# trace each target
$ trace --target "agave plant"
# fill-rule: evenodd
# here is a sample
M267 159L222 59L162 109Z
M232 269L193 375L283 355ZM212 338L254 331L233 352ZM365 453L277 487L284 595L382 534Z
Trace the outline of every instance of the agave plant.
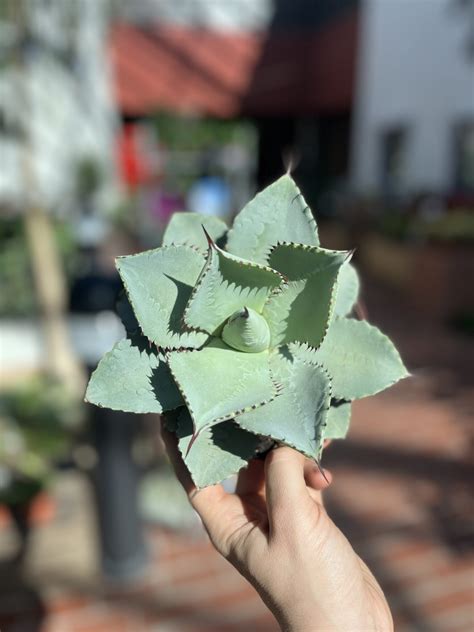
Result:
M265 445L286 444L319 461L324 440L345 437L349 426L352 401L381 391L408 374L396 349L387 337L365 321L349 318L359 293L358 275L349 261L351 253L321 248L316 223L293 179L287 174L262 191L239 212L230 230L219 218L191 213L177 213L171 219L160 248L116 260L127 296L118 309L128 334L105 356L92 376L86 394L87 401L100 406L137 413L166 413L168 428L176 433L183 458L197 487L215 484L241 469Z

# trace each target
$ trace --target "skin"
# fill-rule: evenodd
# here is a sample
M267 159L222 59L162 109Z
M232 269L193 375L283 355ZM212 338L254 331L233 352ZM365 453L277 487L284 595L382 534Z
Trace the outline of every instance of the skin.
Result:
M256 589L285 632L323 632L330 631L365 632L371 630L389 632L393 630L392 617L382 590L366 565L356 554L349 542L328 516L323 506L321 492L331 481L331 474L325 469L326 480L317 467L298 452L288 447L281 447L271 451L264 461L252 461L249 467L239 473L236 494L226 493L220 484L197 490L192 482L179 453L174 435L163 429L163 436L173 465L194 509L198 512L214 546Z

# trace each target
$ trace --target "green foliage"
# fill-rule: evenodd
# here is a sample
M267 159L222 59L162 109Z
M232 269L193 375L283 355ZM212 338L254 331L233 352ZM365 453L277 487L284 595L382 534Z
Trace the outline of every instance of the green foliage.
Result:
M35 296L34 283L27 241L24 229L23 219L18 217L0 218L0 317L30 317L36 314L38 307ZM55 238L66 274L70 278L74 273L77 266L77 250L71 232L65 223L57 221L54 225Z
M0 393L0 502L15 503L26 501L43 486L50 476L55 462L68 454L73 431L79 422L80 414L77 403L73 401L62 385L50 379L38 377L30 380L17 387L5 390Z
M417 219L412 222L410 229L411 236L430 241L444 243L451 243L449 242L472 244L474 241L474 214L472 210L464 209L456 209L441 216L431 221Z
M437 217L423 217L406 213L385 213L376 223L377 230L388 238L401 241L406 240L417 242L427 242L441 244L472 244L474 240L474 216L472 209L459 207L442 213Z
M291 176L285 175L258 195L241 211L227 235L221 221L189 214L174 215L165 234L164 247L134 256L119 258L117 265L131 304L123 300L119 309L129 336L104 357L92 377L87 392L88 402L134 412L163 412L169 429L176 433L184 460L197 486L211 485L235 473L256 454L263 442L289 444L312 459L320 459L324 439L344 437L348 431L352 400L376 393L408 375L396 349L387 337L368 323L349 318L359 293L359 279L347 252L326 250L320 246L315 222ZM206 228L201 234L197 229L200 223Z
M210 119L186 118L165 113L160 113L155 117L155 121L159 139L168 149L177 150L203 150L229 143L236 142L251 147L255 145L255 137L254 126L249 123Z

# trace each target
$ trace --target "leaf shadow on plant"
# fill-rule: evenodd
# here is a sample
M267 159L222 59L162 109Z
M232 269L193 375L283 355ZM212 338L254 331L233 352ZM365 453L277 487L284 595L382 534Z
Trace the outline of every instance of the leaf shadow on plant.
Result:
M152 345L145 336L141 335L132 335L128 337L132 346L137 348L141 353L145 352L149 355L155 352Z
M216 245L221 249L224 250L227 243L227 232L215 240Z
M139 336L141 329L130 302L123 288L117 299L115 309L123 324L127 333L127 337L131 339L135 336Z
M349 400L332 398L331 399L330 403L331 407L337 408L344 405L344 404L351 403Z
M238 426L233 420L229 420L216 425L210 430L213 438L213 443L223 450L241 458L246 459L248 454L248 446L245 439L249 433Z
M279 347L277 351L282 357L291 362L293 362L294 358L294 357L289 348L287 345L283 345Z
M160 360L158 366L152 369L152 373L149 379L151 387L156 398L165 409L174 410L184 403L181 395L172 378L170 370L167 364L161 359Z
M169 331L178 335L183 333L183 315L193 289L192 287L165 273L163 274L174 283L177 289L177 295L176 300L171 312L169 322Z
M215 425L209 431L212 436L212 442L222 450L244 459L248 459L248 444L246 444L244 438L251 434L241 428L232 420L228 420ZM193 436L193 428L191 416L181 416L178 428L176 432L179 439Z

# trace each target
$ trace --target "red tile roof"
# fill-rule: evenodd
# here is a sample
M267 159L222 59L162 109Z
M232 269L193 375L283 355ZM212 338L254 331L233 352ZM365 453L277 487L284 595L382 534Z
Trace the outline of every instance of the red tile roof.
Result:
M120 109L127 114L144 114L157 110L202 114L225 118L240 115L303 115L325 110L333 111L348 109L352 102L357 41L357 13L351 12L315 32L237 33L170 26L149 25L145 28L121 23L113 26L110 39L116 94Z

